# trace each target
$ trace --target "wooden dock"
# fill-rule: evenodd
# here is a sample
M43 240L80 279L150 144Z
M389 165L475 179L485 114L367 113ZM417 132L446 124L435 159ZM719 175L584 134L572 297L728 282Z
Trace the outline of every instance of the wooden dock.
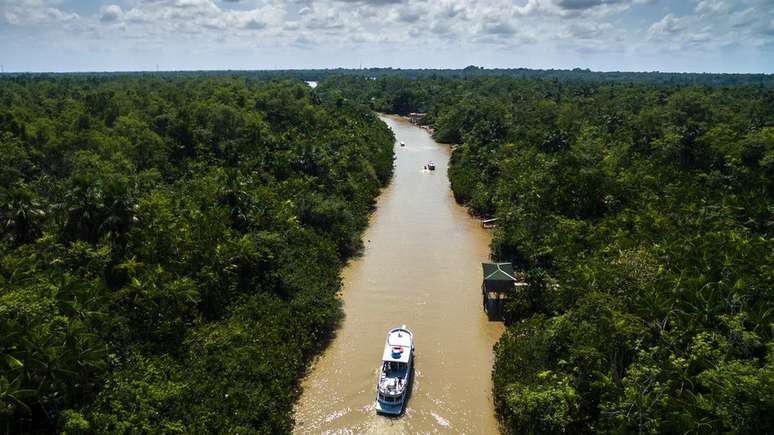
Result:
M516 288L528 285L522 282L518 282L514 275L512 264L505 262L499 263L482 263L483 277L481 288L483 303L483 307L488 316L489 320L502 320L503 316L503 309L505 302L510 295Z
M491 218L489 219L485 219L481 220L481 224L483 228L487 229L491 229L496 227L497 218Z

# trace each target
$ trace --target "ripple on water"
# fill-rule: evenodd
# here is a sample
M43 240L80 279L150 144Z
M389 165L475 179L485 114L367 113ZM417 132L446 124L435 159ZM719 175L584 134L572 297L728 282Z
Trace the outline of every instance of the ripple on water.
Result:
M329 414L325 417L324 421L329 423L347 414L351 411L351 408L347 407L341 410L337 410Z
M340 428L342 429L331 430L323 432L322 433L326 435L353 435L356 433L354 430L347 428Z
M451 426L449 421L434 412L431 411L431 414L438 424L443 427L449 427Z

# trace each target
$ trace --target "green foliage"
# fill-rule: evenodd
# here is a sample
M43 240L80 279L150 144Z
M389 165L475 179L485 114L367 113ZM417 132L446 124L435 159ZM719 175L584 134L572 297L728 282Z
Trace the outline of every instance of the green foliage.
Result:
M534 388L516 383L510 384L504 400L509 414L509 425L518 428L517 432L526 434L537 433L560 433L573 432L571 424L578 407L578 398L576 393L567 378L557 379L548 370L539 374L542 379L539 388Z
M360 236L380 188L392 178L393 142L392 132L371 113L350 105L323 105L305 84L290 81L264 82L228 75L13 77L0 79L0 101L9 102L0 112L0 323L0 431L84 433L209 433L227 429L240 433L280 433L290 431L299 375L341 318L339 269L360 247Z
M184 433L185 427L181 417L183 412L179 407L185 406L186 397L189 387L182 379L183 368L169 357L144 357L138 353L127 356L124 362L113 370L111 374L104 382L104 387L87 410L86 415L78 418L83 419L92 431L100 433ZM72 421L72 414L66 415L65 430Z

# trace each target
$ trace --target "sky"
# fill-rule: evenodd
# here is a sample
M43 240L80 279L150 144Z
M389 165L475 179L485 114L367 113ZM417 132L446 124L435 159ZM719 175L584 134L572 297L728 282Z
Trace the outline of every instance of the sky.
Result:
M0 0L0 63L4 72L45 71L225 70L385 67L420 68L461 68L470 65L494 68L590 69L600 71L650 71L774 73L774 0L139 0Z

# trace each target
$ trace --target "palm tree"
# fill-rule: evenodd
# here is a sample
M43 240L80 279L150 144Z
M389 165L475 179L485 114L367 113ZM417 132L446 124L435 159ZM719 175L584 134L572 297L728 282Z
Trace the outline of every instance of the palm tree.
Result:
M0 197L3 201L0 201L0 228L3 238L9 239L14 244L19 245L27 243L35 239L39 232L39 225L40 221L46 215L40 202L36 197L36 194L27 185L21 185L4 191Z

